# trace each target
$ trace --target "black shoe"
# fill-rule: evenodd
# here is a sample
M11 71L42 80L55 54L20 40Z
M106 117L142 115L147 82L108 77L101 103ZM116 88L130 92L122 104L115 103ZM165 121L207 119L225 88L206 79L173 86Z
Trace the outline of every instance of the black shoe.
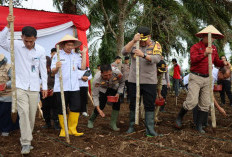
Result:
M180 129L182 126L182 120L184 116L187 112L189 110L186 110L182 107L175 122L176 124L176 128Z

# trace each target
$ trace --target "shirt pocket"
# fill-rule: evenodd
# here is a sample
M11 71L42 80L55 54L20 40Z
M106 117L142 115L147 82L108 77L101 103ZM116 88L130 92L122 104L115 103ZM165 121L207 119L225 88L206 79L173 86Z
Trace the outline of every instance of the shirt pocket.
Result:
M79 68L82 68L78 66L80 66L80 60L76 59L74 60L72 60L72 67L73 71L75 71Z
M39 66L40 61L39 57L35 57L32 59L32 63L37 69Z

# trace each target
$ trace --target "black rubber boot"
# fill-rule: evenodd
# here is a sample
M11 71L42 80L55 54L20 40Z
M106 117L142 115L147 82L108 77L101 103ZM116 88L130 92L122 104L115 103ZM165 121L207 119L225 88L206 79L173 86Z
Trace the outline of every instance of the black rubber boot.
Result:
M205 121L205 119L204 119L208 113L209 112L206 112L198 110L197 119L196 128L199 132L200 133L204 134L205 132L202 127L203 121Z
M59 124L59 120L54 120L54 129L56 130L60 130L61 129Z
M155 132L154 127L154 112L145 112L145 121L146 131L146 135L150 137L157 136L158 136L158 133Z
M202 123L203 127L208 127L209 126L208 121L208 113L207 111L204 115L203 122Z
M130 123L129 124L129 128L126 133L129 133L127 134L135 132L134 126L135 122L135 111L130 111L129 117Z
M43 129L47 129L51 128L51 121L49 120L45 120L45 123L47 123L43 126L42 127Z
M176 124L176 128L180 129L182 126L182 120L184 116L187 112L189 110L186 110L182 107L175 122Z
M193 111L193 120L196 127L197 122L198 108L198 106L197 106L193 109L192 113Z

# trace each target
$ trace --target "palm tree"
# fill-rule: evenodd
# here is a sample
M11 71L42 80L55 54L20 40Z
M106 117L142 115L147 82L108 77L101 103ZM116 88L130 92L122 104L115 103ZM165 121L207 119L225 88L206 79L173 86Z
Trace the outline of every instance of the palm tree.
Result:
M99 25L106 33L110 33L113 38L113 40L117 43L116 48L117 55L121 55L121 50L124 45L124 41L125 25L126 21L129 17L131 12L136 5L138 1L138 0L127 1L127 0L110 1L104 0L99 0L97 1L92 1L92 2L89 8L89 18L92 24L92 28L98 29Z
M72 14L76 14L81 15L79 14L84 14L84 10L83 10L85 7L87 3L88 5L88 0L53 0L53 3L59 11L59 12L63 13Z
M183 5L192 15L192 16L198 20L200 20L203 24L208 25L212 24L213 25L221 32L225 35L225 38L216 42L217 47L219 52L224 53L223 49L226 43L229 42L230 46L231 49L232 47L232 28L231 24L232 20L232 1L228 0L200 0L202 1L194 0L182 0ZM203 28L199 27L199 30Z
M88 17L91 22L91 26L89 30L89 39L92 40L90 48L92 51L92 55L96 55L97 50L95 45L100 45L100 50L103 51L105 56L112 56L119 55L124 43L132 39L138 26L145 25L151 28L153 38L161 43L163 50L167 56L171 54L173 49L179 54L187 55L190 47L199 40L195 35L203 27L209 24L213 24L217 28L224 34L226 35L226 39L216 42L219 52L222 52L226 42L229 41L231 48L232 46L232 32L231 30L232 2L227 0L200 0L167 0L163 1L151 0L134 0L130 1L126 0L109 1L105 0L87 0L89 1L81 0L59 0L54 0L54 4L63 12L68 13L72 12L76 14L80 14L88 11ZM187 44L187 49L183 44L184 40ZM114 53L114 55L110 55L105 53ZM103 42L101 46L99 42ZM108 62L113 58L109 58ZM104 58L101 62L105 62Z

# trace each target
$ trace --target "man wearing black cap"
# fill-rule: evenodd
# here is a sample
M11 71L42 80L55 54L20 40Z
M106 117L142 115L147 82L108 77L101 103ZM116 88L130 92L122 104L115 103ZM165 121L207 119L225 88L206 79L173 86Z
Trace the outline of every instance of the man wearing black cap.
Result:
M162 78L162 88L161 93L162 97L166 100L166 99L167 93L167 89L170 88L170 83L169 72L168 67L165 63L165 67L166 71L165 70ZM166 102L165 100L165 103L162 107L161 105L160 111L163 112L164 112L164 108L166 104ZM164 58L162 55L162 60L164 60Z
M158 78L157 87L157 92L158 92L157 94L159 99L163 99L163 98L166 99L166 95L165 98L163 96L163 88L162 84L164 75L167 71L166 64L164 60L160 60L160 61L157 65L157 80ZM158 115L160 108L156 105L158 104L154 104L157 106L155 113L155 121L156 123L159 122L161 121L158 119ZM165 105L160 106L162 107Z
M129 101L129 88L128 81L130 69L129 58L129 56L125 56L124 61L124 63L122 65L122 73L124 77L125 81L124 95L126 93L127 93L127 101ZM125 90L126 87L126 91Z
M150 29L147 27L138 27L138 33L134 35L134 37L122 50L122 55L126 55L130 54L131 58L131 68L128 81L129 82L130 104L130 124L127 133L131 133L134 132L135 114L136 92L136 56L140 57L139 58L140 70L139 82L140 80L140 91L143 98L144 107L145 111L145 115L146 135L149 136L155 136L159 135L154 131L154 102L156 98L157 75L157 69L156 64L160 62L162 52L161 45L157 42L152 42L150 34ZM135 45L138 40L140 43L140 47L138 50Z

